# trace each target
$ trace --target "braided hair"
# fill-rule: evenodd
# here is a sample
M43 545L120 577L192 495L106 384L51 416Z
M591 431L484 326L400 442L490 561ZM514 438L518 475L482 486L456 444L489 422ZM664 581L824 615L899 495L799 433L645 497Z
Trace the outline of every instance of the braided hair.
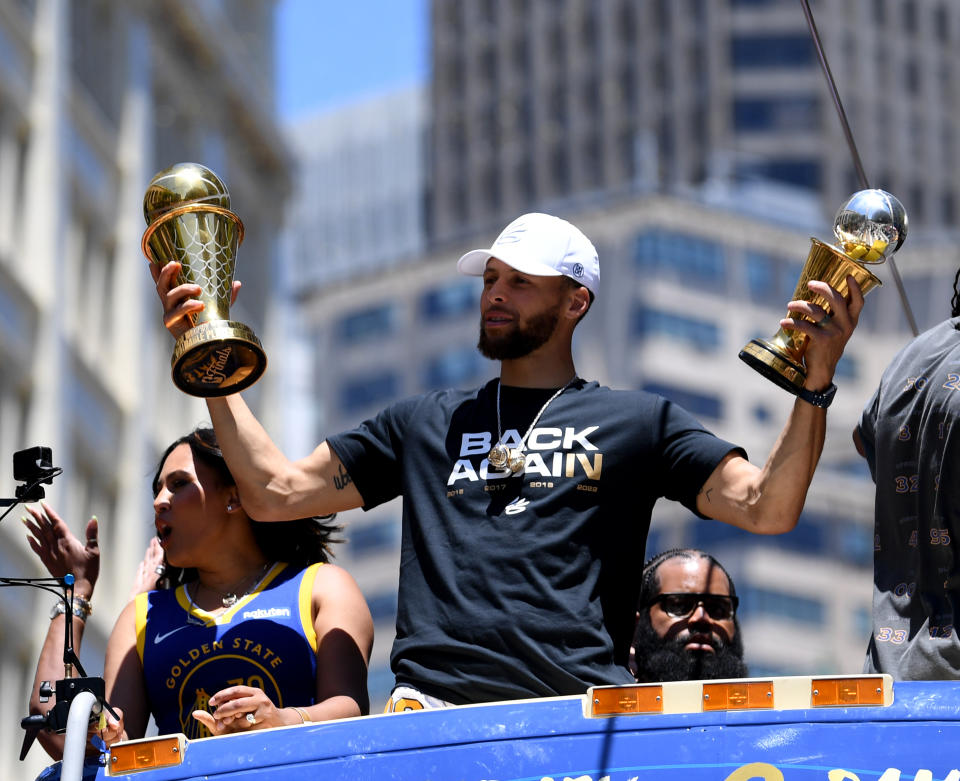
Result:
M709 561L711 566L719 569L728 579L730 596L736 596L735 586L731 576L718 560L704 551L692 548L673 548L655 555L645 562L642 572L640 595L638 601L638 608L642 610L650 605L660 591L660 585L658 571L661 565L666 561L679 558L691 560L698 559L704 559Z
M334 523L335 514L281 522L262 523L250 518L255 542L267 559L285 562L300 569L315 562L326 562L334 556L330 545L344 541L333 536L344 528ZM161 487L161 472L166 459L174 449L182 444L187 444L190 448L194 459L211 468L222 486L235 485L235 480L229 470L212 428L201 426L171 443L159 458L152 484L153 496L157 495ZM173 588L198 578L195 568L178 568L165 563L165 572L158 582L156 588Z

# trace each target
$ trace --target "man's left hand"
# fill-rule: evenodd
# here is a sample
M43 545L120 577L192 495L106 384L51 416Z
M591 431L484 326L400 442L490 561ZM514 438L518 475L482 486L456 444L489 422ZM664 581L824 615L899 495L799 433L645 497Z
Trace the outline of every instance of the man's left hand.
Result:
M803 317L785 318L779 322L782 328L801 332L809 337L804 357L807 373L805 387L818 391L823 390L829 386L844 349L856 326L863 307L864 299L860 286L852 276L848 276L849 296L845 298L825 282L814 280L808 281L808 288L826 300L832 313L828 315L827 310L814 302L803 300L790 301L788 305L789 312L807 316Z

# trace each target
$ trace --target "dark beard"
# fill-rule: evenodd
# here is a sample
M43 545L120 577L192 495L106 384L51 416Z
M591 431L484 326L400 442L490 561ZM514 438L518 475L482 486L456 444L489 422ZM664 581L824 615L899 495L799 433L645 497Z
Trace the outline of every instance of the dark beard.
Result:
M740 678L748 677L748 669L743 659L743 649L739 626L730 644L717 649L715 653L687 652L682 641L661 639L642 614L634 640L636 652L635 661L638 669L636 674L638 682L654 682Z
M516 326L497 340L491 339L486 333L481 318L480 333L477 348L484 357L493 360L509 360L525 357L548 341L552 335L559 321L559 308L539 314L530 319L525 327Z

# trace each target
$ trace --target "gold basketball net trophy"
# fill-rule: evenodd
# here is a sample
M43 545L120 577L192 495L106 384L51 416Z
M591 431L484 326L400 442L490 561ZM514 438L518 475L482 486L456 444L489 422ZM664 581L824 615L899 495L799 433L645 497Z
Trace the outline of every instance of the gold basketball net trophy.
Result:
M901 247L907 232L907 216L901 202L887 191L868 189L855 193L837 212L834 222L835 246L811 237L812 245L792 299L808 301L823 308L829 317L833 314L826 299L808 289L807 283L812 280L824 281L845 297L849 292L847 277L852 276L865 294L882 283L867 267L882 263ZM739 357L766 378L795 395L802 389L806 376L803 358L810 337L798 331L781 329L770 339L753 339L740 351ZM815 321L805 315L788 312L788 317Z
M189 315L191 327L176 340L172 360L172 378L178 388L191 395L202 397L219 397L239 392L256 382L266 369L266 357L258 338L247 325L229 319L237 249L243 238L243 223L230 209L230 195L222 180L210 169L196 163L179 163L154 175L144 196L143 209L147 227L142 240L142 250L150 262L162 266L174 259L183 266L175 283L200 285L203 310Z

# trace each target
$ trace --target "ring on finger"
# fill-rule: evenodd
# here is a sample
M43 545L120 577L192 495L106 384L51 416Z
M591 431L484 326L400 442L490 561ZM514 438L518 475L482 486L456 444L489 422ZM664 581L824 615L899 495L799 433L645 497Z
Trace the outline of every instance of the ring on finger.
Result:
M250 712L245 715L245 719L248 723L252 725L256 724L256 718L254 713Z

